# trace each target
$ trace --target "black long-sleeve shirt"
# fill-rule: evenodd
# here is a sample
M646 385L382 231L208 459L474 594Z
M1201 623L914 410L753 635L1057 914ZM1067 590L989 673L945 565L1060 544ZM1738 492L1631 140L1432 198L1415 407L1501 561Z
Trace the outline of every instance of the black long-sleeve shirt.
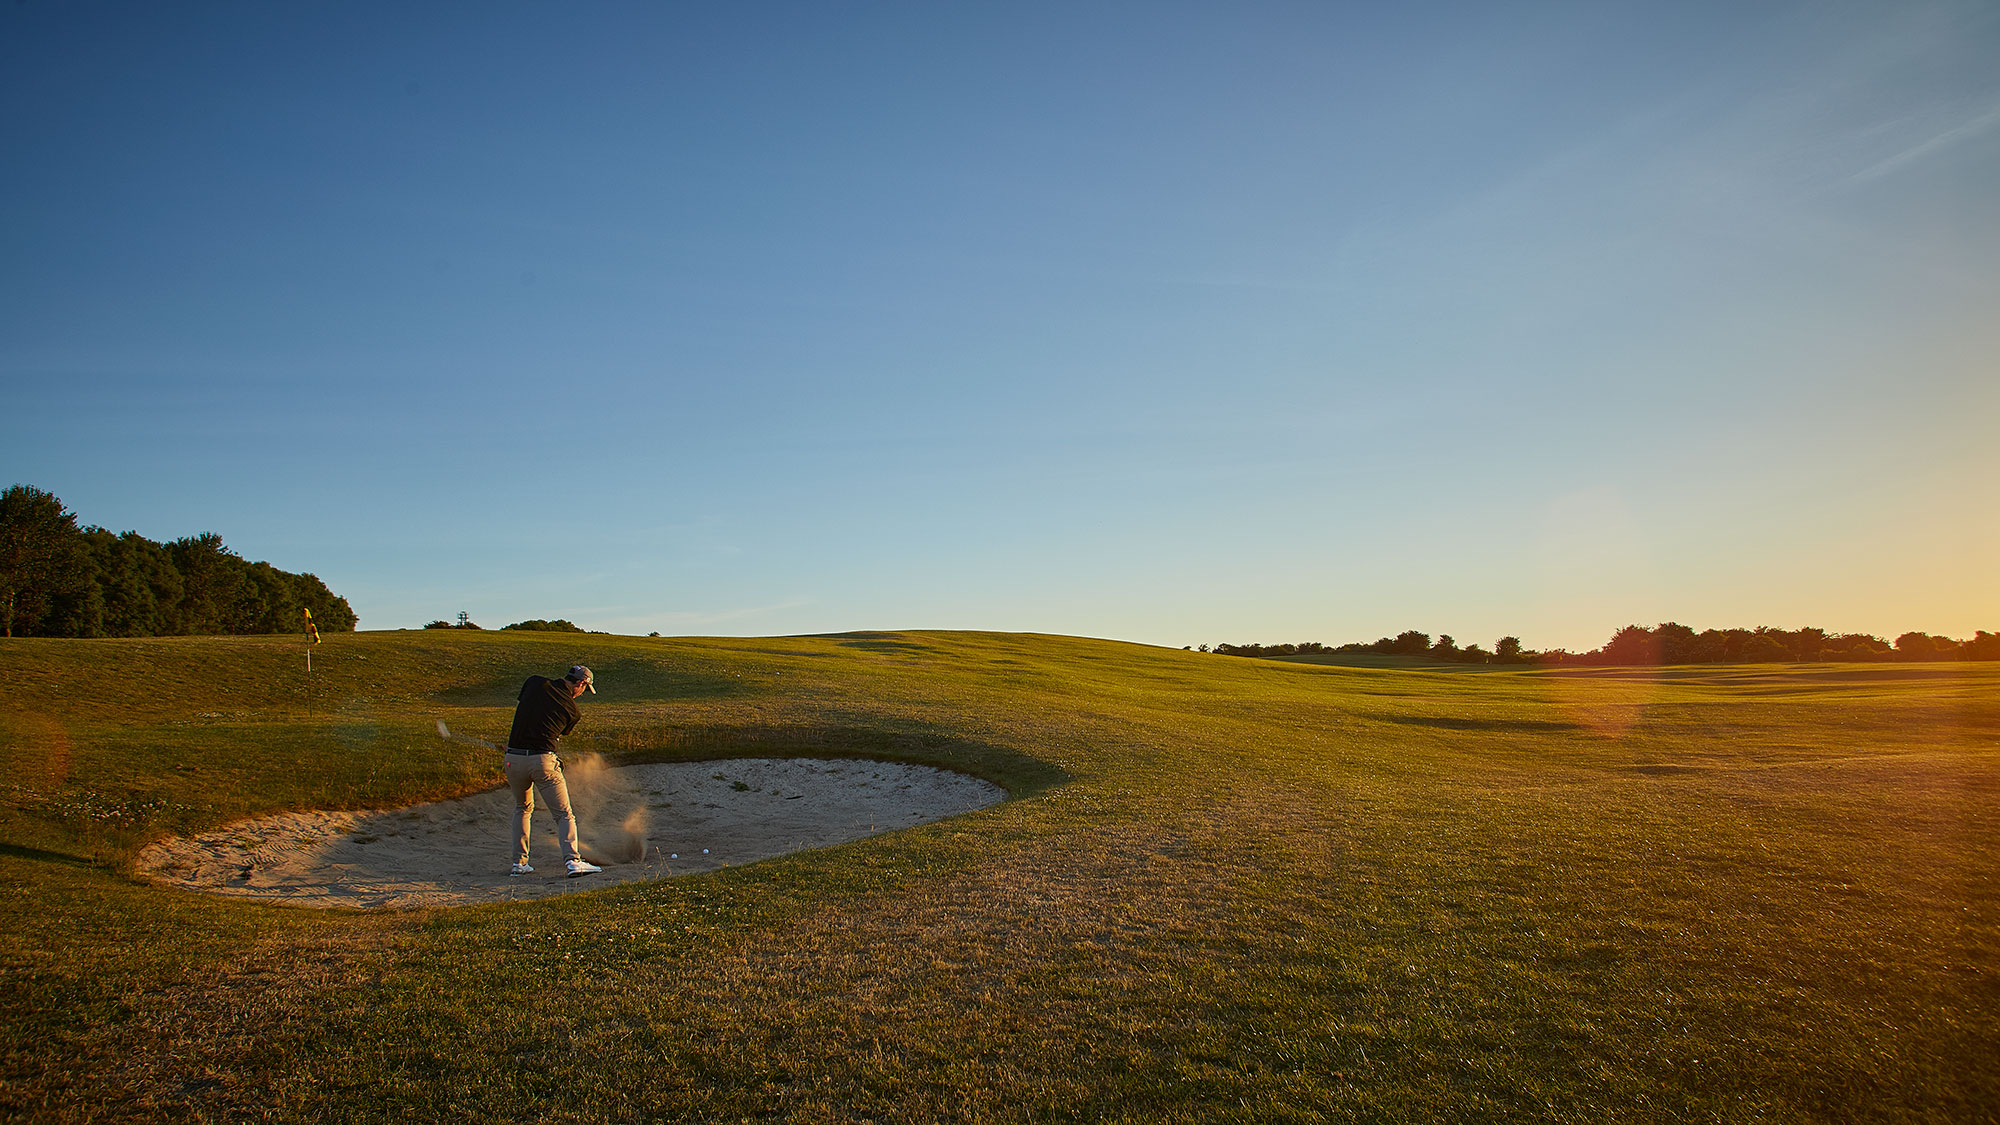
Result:
M567 680L552 680L539 676L530 676L520 689L519 700L507 744L507 748L542 753L555 753L561 737L571 732L580 720L580 711L575 702Z

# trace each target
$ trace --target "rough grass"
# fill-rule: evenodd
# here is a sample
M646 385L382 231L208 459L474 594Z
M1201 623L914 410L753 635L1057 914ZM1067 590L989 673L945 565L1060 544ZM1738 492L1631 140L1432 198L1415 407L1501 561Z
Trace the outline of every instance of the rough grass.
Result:
M0 1110L17 1119L1056 1121L1983 1121L2000 1113L1999 674L1980 665L1719 667L1652 672L1363 668L1255 661L1068 638L948 633L703 641L433 632L333 636L316 651L310 701L298 645L273 638L0 642L0 678L16 706L0 724ZM131 880L130 858L147 839L289 806L394 806L494 784L491 755L437 740L432 725L502 737L520 677L589 662L602 684L574 744L630 759L810 751L930 762L980 772L1020 798L964 818L716 874L524 904L393 914L326 913L207 898Z

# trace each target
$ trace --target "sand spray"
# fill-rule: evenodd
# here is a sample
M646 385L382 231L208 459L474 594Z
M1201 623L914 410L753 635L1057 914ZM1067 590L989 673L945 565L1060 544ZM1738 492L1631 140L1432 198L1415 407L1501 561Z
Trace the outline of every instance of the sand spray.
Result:
M562 755L564 774L577 824L583 857L599 865L635 863L644 859L647 851L648 809L644 793L618 779L618 772L610 768L601 755L589 752Z

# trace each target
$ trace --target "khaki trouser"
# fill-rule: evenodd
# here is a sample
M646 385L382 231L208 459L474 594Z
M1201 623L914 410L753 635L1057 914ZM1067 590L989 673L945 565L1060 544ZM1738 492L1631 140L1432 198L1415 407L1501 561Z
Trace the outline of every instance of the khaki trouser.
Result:
M529 754L510 753L504 754L504 769L517 806L517 818L515 836L515 862L526 863L529 857L530 828L534 802L534 789L539 789L555 817L558 837L566 860L580 859L578 833L560 760L555 753Z

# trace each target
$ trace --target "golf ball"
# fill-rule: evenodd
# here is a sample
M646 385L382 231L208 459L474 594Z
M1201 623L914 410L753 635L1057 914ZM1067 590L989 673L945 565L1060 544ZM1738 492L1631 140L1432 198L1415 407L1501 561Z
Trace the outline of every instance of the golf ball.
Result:
M678 857L678 853L672 853L670 858L677 859Z
M703 853L701 854L709 854L709 849L703 849Z

